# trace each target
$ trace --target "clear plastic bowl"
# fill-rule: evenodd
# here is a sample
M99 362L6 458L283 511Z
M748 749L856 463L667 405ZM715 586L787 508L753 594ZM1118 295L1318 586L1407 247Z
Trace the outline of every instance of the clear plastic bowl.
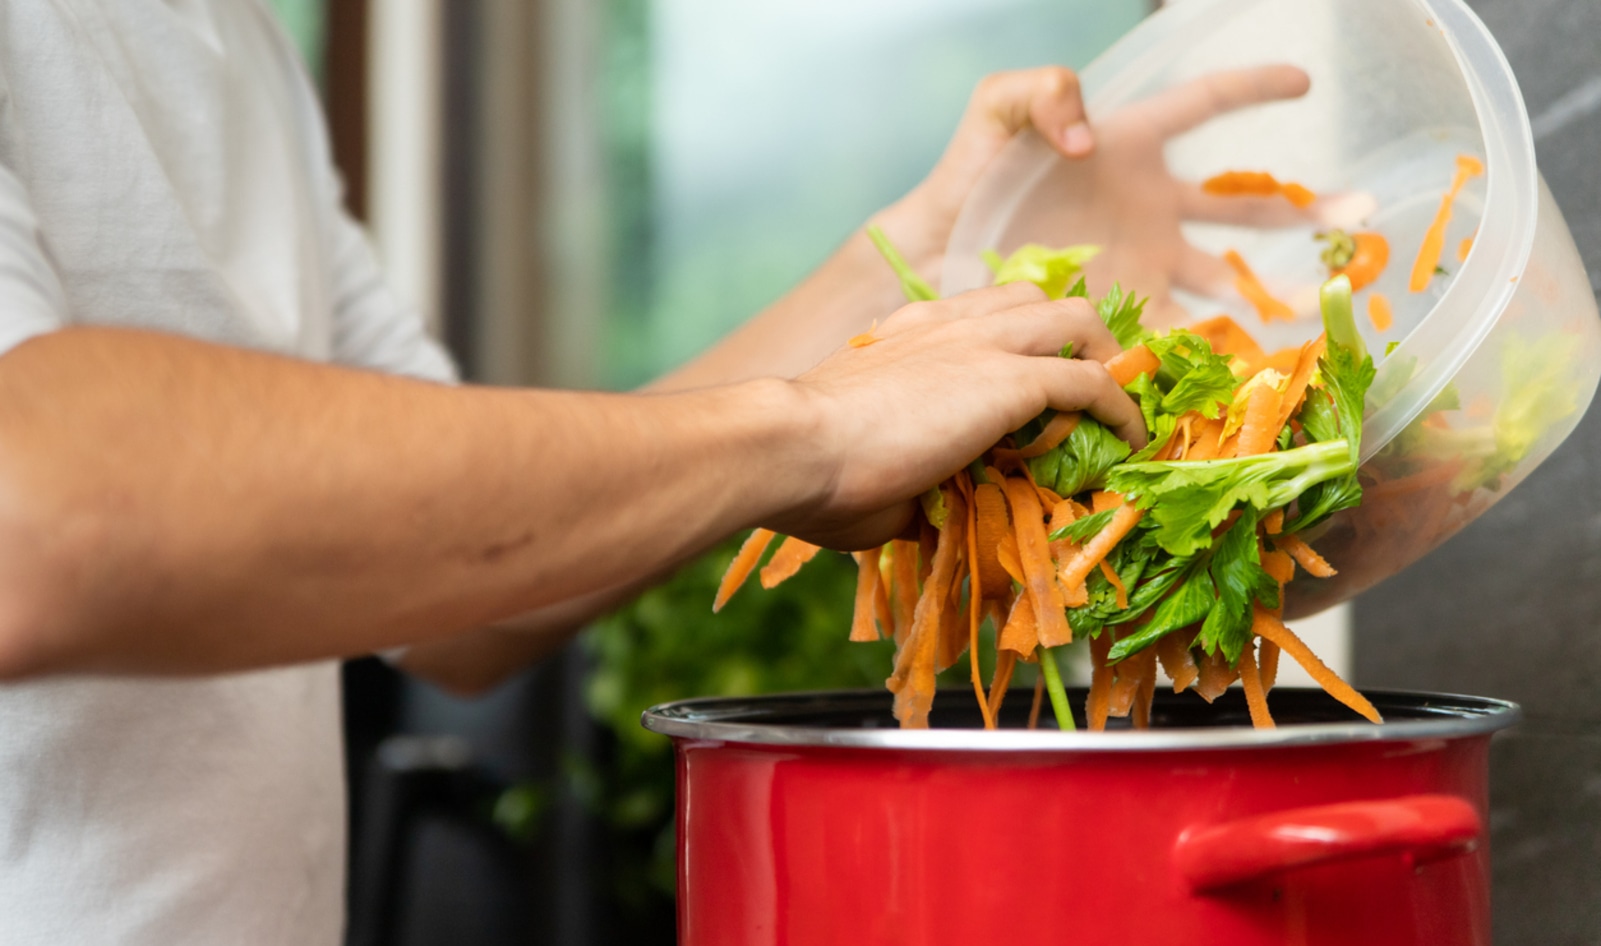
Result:
M1265 170L1323 193L1369 194L1374 203L1361 228L1383 232L1391 244L1390 266L1374 288L1393 302L1395 321L1389 332L1377 333L1363 315L1365 291L1358 296L1358 318L1380 371L1368 399L1363 445L1365 504L1336 517L1317 538L1318 548L1340 571L1333 579L1300 578L1290 586L1291 612L1305 615L1347 599L1413 562L1470 522L1530 473L1571 433L1593 396L1601 370L1601 323L1588 276L1564 220L1536 168L1529 123L1515 79L1489 32L1461 0L1185 0L1149 18L1082 73L1092 123L1174 85L1221 70L1276 63L1296 64L1310 73L1313 88L1304 98L1244 109L1171 139L1164 150L1169 169L1178 179L1199 181L1225 170ZM1088 233L1074 210L1107 169L1065 160L1029 133L1014 141L986 172L961 213L947 251L942 288L947 295L990 283L981 251L1008 252L1025 243L1100 243L1117 259L1117 231ZM1237 248L1269 287L1306 310L1310 290L1324 277L1311 226L1275 230L1186 223L1190 242L1213 253ZM1488 168L1458 198L1442 261L1452 271L1419 295L1406 291L1413 257L1451 179L1457 154L1477 155ZM1322 329L1315 317L1265 324L1243 300L1174 295L1196 320L1227 311L1269 351L1314 337ZM1494 478L1484 477L1487 453L1507 467ZM1467 261L1457 264L1456 247L1474 236ZM1114 276L1092 274L1092 291L1102 292ZM1142 292L1138 276L1122 275L1124 286Z

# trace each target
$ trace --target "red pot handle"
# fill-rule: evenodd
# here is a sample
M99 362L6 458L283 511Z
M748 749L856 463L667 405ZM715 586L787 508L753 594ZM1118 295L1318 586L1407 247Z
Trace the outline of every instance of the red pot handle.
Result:
M1467 853L1476 847L1483 830L1477 809L1463 798L1447 795L1419 795L1382 800L1350 802L1289 810L1217 825L1186 828L1174 847L1174 863L1180 875L1194 893L1208 893L1291 869L1374 855L1409 853L1418 863Z

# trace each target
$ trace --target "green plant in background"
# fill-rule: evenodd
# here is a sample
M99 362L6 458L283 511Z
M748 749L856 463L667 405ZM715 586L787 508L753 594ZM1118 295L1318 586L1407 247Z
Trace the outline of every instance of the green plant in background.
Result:
M847 641L856 574L851 558L826 551L785 584L770 592L754 587L741 590L718 615L710 612L715 590L739 543L731 541L683 568L678 574L599 624L587 638L596 662L586 690L590 712L614 736L615 756L603 771L584 773L588 795L602 820L618 835L617 893L630 903L673 893L673 771L671 742L640 727L641 712L658 703L697 696L740 696L783 691L881 687L893 660L891 643L851 644Z

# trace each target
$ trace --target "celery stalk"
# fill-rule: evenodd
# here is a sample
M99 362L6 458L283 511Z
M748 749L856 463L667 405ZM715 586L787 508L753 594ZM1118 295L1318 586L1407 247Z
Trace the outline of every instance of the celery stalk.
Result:
M1070 704L1067 697L1056 659L1049 649L1041 646L1038 651L1038 659L1041 670L1044 675L1046 687L1059 728L1064 731L1074 731L1076 727Z
M1350 350L1359 364L1367 354L1364 342L1357 328L1354 312L1351 283L1348 277L1341 275L1333 278L1324 284L1320 292L1321 310L1328 342Z

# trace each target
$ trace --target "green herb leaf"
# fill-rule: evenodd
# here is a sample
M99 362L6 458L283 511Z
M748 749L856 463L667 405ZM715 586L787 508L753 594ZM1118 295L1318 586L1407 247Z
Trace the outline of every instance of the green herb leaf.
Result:
M1124 349L1128 349L1147 340L1152 334L1143 328L1140 321L1146 300L1140 300L1132 293L1125 294L1120 285L1114 284L1098 303L1097 308L1102 319Z
M1125 463L1109 471L1106 485L1148 511L1147 519L1156 526L1155 540L1169 554L1186 557L1211 547L1211 532L1241 503L1263 512L1288 504L1315 484L1355 473L1356 465L1345 441L1335 440L1268 454L1223 460Z
M1167 634L1203 620L1211 611L1216 601L1214 582L1203 560L1196 560L1184 573L1183 581L1172 594L1165 598L1157 608L1149 623L1135 634L1118 641L1111 649L1108 656L1109 661L1121 660L1155 643Z
M1100 487L1108 470L1128 457L1132 448L1096 420L1084 417L1065 441L1045 454L1028 461L1035 482L1050 486L1059 496L1073 496L1087 489Z
M1298 512L1293 518L1286 521L1284 531L1290 533L1299 532L1316 526L1336 512L1359 505L1362 498L1362 488L1356 474L1351 474L1312 486L1300 496L1297 505Z
M1150 375L1142 374L1124 388L1140 405L1148 433L1148 444L1129 458L1129 462L1143 462L1149 460L1164 447L1176 427L1177 415L1163 411L1161 404L1165 394Z
M1188 332L1175 330L1162 337L1149 340L1146 344L1162 363L1155 381L1166 391L1159 404L1159 411L1177 416L1193 410L1208 418L1216 418L1231 403L1238 380L1229 368L1231 358L1213 353L1207 340Z
M1016 250L995 269L995 286L1024 281L1035 283L1052 299L1063 298L1071 281L1079 275L1084 264L1100 252L1099 246L1081 245L1055 249L1038 244L1027 244Z
M1079 544L1084 543L1104 529L1115 513L1116 509L1108 509L1081 518L1049 534L1049 541L1070 540Z
M1247 509L1215 545L1209 569L1217 594L1217 600L1207 617L1197 641L1209 653L1214 653L1220 648L1231 665L1237 662L1243 648L1251 639L1252 603L1256 602L1269 609L1279 607L1279 586L1262 568L1256 531L1259 518L1254 510Z
M1351 349L1330 344L1319 362L1319 369L1325 388L1332 397L1339 424L1339 434L1346 440L1353 465L1358 461L1366 393L1376 375L1372 359L1364 355L1359 359Z

